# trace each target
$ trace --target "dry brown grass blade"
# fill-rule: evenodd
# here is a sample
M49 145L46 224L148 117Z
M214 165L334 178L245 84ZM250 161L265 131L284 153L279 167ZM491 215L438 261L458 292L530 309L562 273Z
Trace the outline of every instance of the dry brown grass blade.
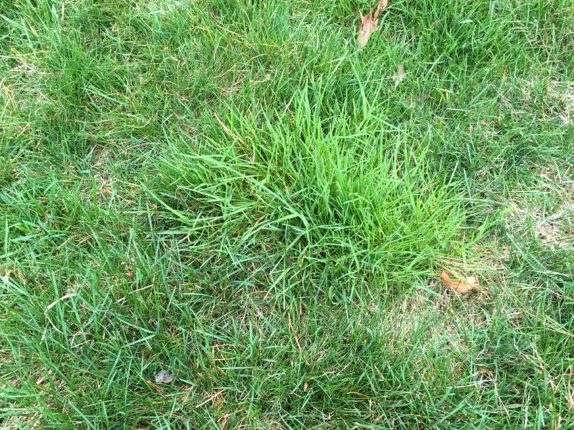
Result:
M450 277L446 271L442 271L440 277L444 284L459 294L464 295L468 294L473 291L478 289L478 284L477 280L473 277L467 278L463 281L453 281Z
M377 9L374 13L361 17L361 26L359 30L358 43L360 48L364 48L368 42L372 34L376 31L378 27L378 23L380 15L388 6L388 0L381 0L378 5Z

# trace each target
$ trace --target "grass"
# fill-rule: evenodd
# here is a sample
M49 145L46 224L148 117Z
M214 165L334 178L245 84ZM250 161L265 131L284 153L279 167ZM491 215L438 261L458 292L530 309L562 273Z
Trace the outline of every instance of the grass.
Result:
M356 32L360 17L377 6L365 0L222 1L0 0L0 333L0 427L10 429L360 428L445 429L568 429L574 421L574 151L574 7L570 0L393 1L365 50L357 49ZM437 281L442 269L480 279L481 292L459 297ZM174 376L168 385L154 382L161 369Z

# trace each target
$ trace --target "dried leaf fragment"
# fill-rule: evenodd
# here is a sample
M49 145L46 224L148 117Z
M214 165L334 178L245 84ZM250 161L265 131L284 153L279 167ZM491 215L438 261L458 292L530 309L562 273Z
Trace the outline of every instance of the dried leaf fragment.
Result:
M399 64L397 68L397 73L394 77L393 75L393 79L395 83L395 87L399 85L406 77L406 73L403 65L401 64Z
M467 278L463 281L453 281L450 277L446 271L442 271L440 277L444 284L448 287L452 289L457 293L463 295L469 294L471 292L478 289L478 283L475 277L471 277Z
M361 17L361 26L359 30L358 42L359 48L364 48L368 42L371 36L377 29L380 15L388 6L388 0L380 0L379 4L375 12Z
M155 382L158 384L170 384L174 379L173 375L167 371L163 370L161 370L156 374L155 378Z
M360 48L364 48L366 45L373 32L377 29L378 25L378 20L376 20L370 15L361 17L361 26L359 32L358 43Z

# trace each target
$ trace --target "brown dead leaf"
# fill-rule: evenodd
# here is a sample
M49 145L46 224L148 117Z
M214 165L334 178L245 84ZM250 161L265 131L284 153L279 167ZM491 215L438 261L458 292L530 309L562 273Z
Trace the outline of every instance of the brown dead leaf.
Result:
M446 271L442 271L440 277L444 284L459 294L464 295L468 294L473 291L478 289L479 285L475 277L471 277L467 278L463 281L453 281L450 277Z
M359 30L358 42L359 48L364 48L368 42L371 36L377 29L380 15L388 6L388 0L380 0L379 4L375 12L361 17L361 26Z
M373 32L377 30L378 24L378 19L374 19L372 15L361 16L361 26L359 32L358 42L360 49L365 47Z

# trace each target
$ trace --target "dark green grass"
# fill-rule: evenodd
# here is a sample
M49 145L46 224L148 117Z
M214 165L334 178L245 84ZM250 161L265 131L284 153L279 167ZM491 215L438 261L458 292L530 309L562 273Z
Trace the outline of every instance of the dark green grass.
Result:
M574 174L574 7L570 1L393 1L381 18L381 27L362 52L355 45L360 16L377 6L366 1L174 1L0 1L0 333L0 427L11 429L255 428L567 429L574 420L574 241L573 230ZM480 279L481 293L459 298L436 281L443 268ZM155 384L155 375L162 369L174 375L172 384ZM401 65L407 76L396 80Z

